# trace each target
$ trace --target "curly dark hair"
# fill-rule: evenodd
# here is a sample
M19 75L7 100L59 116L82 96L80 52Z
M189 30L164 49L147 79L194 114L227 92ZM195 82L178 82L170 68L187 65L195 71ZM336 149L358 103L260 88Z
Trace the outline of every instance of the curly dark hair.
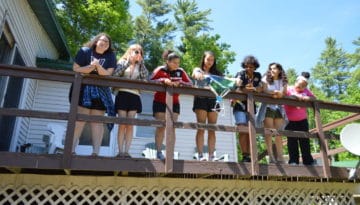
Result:
M216 60L215 55L212 51L205 51L202 57L200 69L201 67L202 71L205 63L204 60L205 62L205 57L209 55L214 57L214 62L209 71L210 74L221 76L223 75L222 72L220 72L217 68Z
M282 79L283 85L283 86L288 84L288 80L284 69L283 68L281 64L273 62L269 64L267 72L265 73L266 77L266 81L270 84L273 84L274 82L274 80L271 74L271 66L275 65L280 71L279 75L279 79Z
M246 56L241 64L241 65L242 68L246 68L247 65L253 65L255 67L255 71L259 66L260 68L260 65L258 61L254 56L250 55L248 56Z
M301 76L305 77L307 79L311 78L310 77L310 73L305 71L301 73Z
M109 41L109 48L103 53L106 53L110 51L114 51L113 47L112 46L112 42L111 38L108 34L104 33L99 33L99 34L95 36L92 40L84 44L85 47L88 47L92 49L93 50L97 49L96 48L96 45L98 41L101 38L99 37L105 36Z

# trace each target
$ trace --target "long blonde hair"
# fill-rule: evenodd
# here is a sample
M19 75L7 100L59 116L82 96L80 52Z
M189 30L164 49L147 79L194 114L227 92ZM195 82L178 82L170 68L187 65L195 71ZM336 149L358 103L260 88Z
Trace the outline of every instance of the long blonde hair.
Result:
M130 46L129 47L125 53L119 60L129 60L129 56L130 56L132 51L136 50L140 51L141 56L144 57L143 54L143 49L141 45L137 44L133 44Z

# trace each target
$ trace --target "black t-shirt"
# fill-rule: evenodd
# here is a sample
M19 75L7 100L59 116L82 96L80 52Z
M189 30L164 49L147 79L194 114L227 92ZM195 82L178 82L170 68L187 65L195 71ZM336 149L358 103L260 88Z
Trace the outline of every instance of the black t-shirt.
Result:
M90 48L86 47L82 47L77 53L76 58L75 56L74 62L78 64L81 67L85 66L90 65L92 57L92 56L97 59L98 59L100 64L104 69L113 68L115 69L116 67L116 58L114 53L110 51L105 53L101 54L96 53L95 51ZM91 74L98 74L94 71L92 71Z
M242 89L245 88L246 85L250 83L252 83L253 87L257 87L261 85L261 75L259 72L255 72L253 73L253 77L252 79L247 75L245 70L239 71L241 72L236 73L235 78L239 78L242 80L242 84L239 86L241 90ZM234 104L233 108L233 112L238 111L247 111L247 101L241 101L240 103L238 102ZM255 102L254 104L254 109L256 112Z

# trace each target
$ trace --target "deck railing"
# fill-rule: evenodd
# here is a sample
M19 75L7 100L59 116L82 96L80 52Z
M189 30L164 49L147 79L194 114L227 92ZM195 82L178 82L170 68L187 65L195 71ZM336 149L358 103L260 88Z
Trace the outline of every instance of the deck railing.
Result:
M314 109L315 123L316 127L309 132L289 131L285 131L255 127L254 106L249 106L249 119L248 126L238 127L230 125L209 125L192 122L175 122L172 120L172 106L166 106L171 109L166 111L166 121L139 119L131 119L115 117L99 116L90 116L77 113L79 94L81 84L90 84L102 86L133 88L150 91L161 91L166 92L166 101L167 105L172 105L172 94L175 93L213 97L213 93L207 89L188 87L167 87L159 83L135 80L131 80L109 76L102 76L86 75L70 71L66 71L7 65L0 65L0 76L8 76L42 80L59 81L73 84L72 99L69 112L50 112L12 108L0 108L0 115L23 117L63 120L67 120L67 128L63 155L51 158L47 158L35 156L32 157L33 162L25 162L28 158L25 156L13 155L10 153L2 153L0 159L0 166L12 170L23 167L45 169L64 169L68 174L69 170L83 169L87 170L98 169L105 171L128 170L139 171L138 165L134 162L127 161L127 167L116 165L109 165L112 159L103 159L103 163L99 164L95 167L88 165L84 158L72 155L72 149L73 135L75 128L75 122L79 120L91 122L94 121L108 123L127 124L158 127L166 127L166 158L164 166L157 160L150 165L145 165L145 171L153 172L177 173L181 172L186 173L198 172L205 173L208 171L200 171L201 168L205 169L214 165L205 163L205 167L188 169L182 164L173 160L174 146L174 137L173 128L180 129L198 129L198 128L229 132L245 132L250 134L250 145L251 163L232 163L226 167L219 164L215 172L242 174L258 176L268 172L259 170L264 166L259 164L258 159L258 151L256 145L256 134L278 133L284 136L293 137L318 138L320 146L320 155L322 163L322 172L316 176L331 178L334 173L344 176L345 171L340 171L330 167L330 162L329 157L334 154L339 152L339 149L333 150L328 150L327 140L331 138L323 132L348 123L360 119L360 105L347 105L317 100L313 100L305 102L290 97L286 97L279 99L274 99L270 95L262 93L242 92L230 92L225 98L245 100L251 105L255 102L263 102L271 104L286 104L294 106L300 106ZM321 124L321 109L342 111L355 113L347 117L325 125ZM244 164L250 167L250 173L242 168ZM289 168L293 174L299 174L295 168ZM315 171L308 167L308 172L310 175ZM277 171L278 176L286 172L283 171ZM163 167L162 171L158 167Z

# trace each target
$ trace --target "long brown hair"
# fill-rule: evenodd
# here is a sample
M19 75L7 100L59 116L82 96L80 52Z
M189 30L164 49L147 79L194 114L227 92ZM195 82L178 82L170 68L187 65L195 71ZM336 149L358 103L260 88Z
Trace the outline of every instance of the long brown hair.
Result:
M99 34L95 36L92 40L87 42L87 43L84 44L85 47L88 47L92 49L93 50L97 49L96 48L96 45L98 41L101 38L99 37L105 36L109 41L109 47L104 53L111 51L115 51L114 50L112 47L112 42L111 38L108 34L104 33L99 33Z
M269 64L268 69L265 75L266 75L266 80L269 84L273 84L274 82L273 76L271 74L271 66L275 65L280 71L279 75L279 79L281 79L283 83L283 86L288 84L288 80L285 72L281 64L273 62Z

